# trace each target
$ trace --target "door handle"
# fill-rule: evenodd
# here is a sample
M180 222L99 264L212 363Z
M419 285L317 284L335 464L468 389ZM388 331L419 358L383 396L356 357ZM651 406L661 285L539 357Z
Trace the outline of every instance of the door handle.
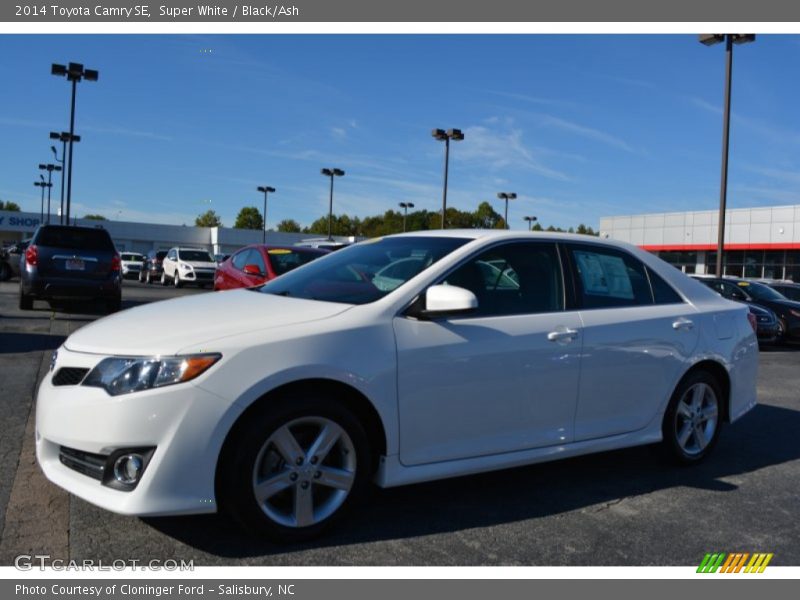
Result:
M678 330L690 330L694 327L693 321L685 318L680 318L674 321L672 325L673 329Z
M577 337L579 332L576 330L566 329L549 332L547 335L548 341L570 341L574 338Z

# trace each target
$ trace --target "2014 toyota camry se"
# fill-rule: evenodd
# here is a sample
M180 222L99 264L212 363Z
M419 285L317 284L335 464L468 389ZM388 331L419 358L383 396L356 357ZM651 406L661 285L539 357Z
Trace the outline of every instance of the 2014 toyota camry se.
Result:
M108 510L131 515L191 514L226 510L250 530L275 539L296 540L316 535L340 518L371 482L387 487L481 472L655 442L681 463L697 463L713 449L723 423L735 421L756 405L757 341L747 307L727 300L647 252L625 244L579 235L454 230L412 233L366 241L316 260L257 288L179 298L130 309L81 328L59 348L38 391L36 438L38 462L48 478L68 491ZM185 322L204 322L203 328L186 328ZM149 322L148 335L141 335L141 322Z

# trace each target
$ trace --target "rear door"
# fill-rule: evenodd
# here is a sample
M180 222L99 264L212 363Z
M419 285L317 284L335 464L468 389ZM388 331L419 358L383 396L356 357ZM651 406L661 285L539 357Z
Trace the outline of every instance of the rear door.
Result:
M107 230L75 227L47 226L40 229L34 241L38 250L38 271L41 276L98 280L108 278L111 273L111 269L116 250Z
M576 441L621 434L644 428L648 424L671 395L678 375L693 353L699 338L696 322L696 310L651 269L627 252L602 245L572 243L567 246L583 328L583 352L578 400L574 429Z

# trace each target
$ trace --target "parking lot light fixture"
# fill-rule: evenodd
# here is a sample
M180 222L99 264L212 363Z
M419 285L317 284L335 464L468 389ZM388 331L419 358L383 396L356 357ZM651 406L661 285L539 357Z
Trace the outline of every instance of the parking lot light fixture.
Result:
M533 222L537 221L537 217L535 216L526 216L522 218L528 222L528 231L531 231L533 223Z
M700 34L699 42L709 47L725 41L726 51L725 83L723 117L722 152L720 194L718 225L718 238L716 264L716 276L722 276L723 255L724 251L725 220L727 193L730 117L732 66L733 52L733 44L739 45L755 41L755 34Z
M66 145L68 141L80 142L80 136L76 135L72 135L68 132L50 132L49 137L54 140L62 141L62 157L60 161L63 170L66 156ZM64 186L65 182L64 173L62 170L61 179L61 186L59 220L60 225L64 223ZM51 148L55 155L55 149L52 145Z
M445 154L444 169L443 192L441 222L441 228L445 229L446 208L447 200L448 177L449 163L449 153L450 141L460 141L464 140L464 133L459 129L432 129L432 137L437 140L445 142Z
M51 223L50 222L51 208L51 199L52 177L52 171L61 171L62 169L60 166L52 164L39 164L39 170L47 170L48 174L48 181L47 186L48 190L47 205L47 224Z
M46 186L47 188L47 184L44 180L44 177L40 174L40 181L35 181L34 185L41 188L41 192L40 215L40 224L44 222L44 191Z
M66 77L71 83L71 98L70 121L69 137L68 141L69 145L69 155L67 167L67 182L66 223L69 224L69 219L71 203L72 172L73 158L73 142L78 140L74 140L75 104L77 83L83 80L90 81L97 81L99 77L99 71L91 69L85 69L83 65L79 63L69 63L68 66L57 64L51 64L51 75Z
M334 178L344 176L345 174L344 170L337 168L321 168L321 174L330 178L329 210L328 221L328 240L332 240L332 214Z
M262 244L266 244L267 217L267 199L268 193L273 193L277 191L274 187L266 186L258 186L257 191L263 192L264 196L263 224L262 239Z
M497 193L497 197L504 200L505 202L504 220L506 229L510 229L508 221L508 204L509 200L517 199L517 194L512 192L507 193L505 192L501 192Z
M399 202L399 206L404 209L403 222L403 232L406 232L407 214L409 208L414 208L414 204L410 202Z

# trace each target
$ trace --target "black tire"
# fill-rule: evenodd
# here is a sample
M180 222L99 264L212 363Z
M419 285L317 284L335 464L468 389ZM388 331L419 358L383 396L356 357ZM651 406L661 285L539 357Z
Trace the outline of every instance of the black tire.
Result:
M166 286L167 284L167 279L165 271L162 271L160 282L162 286Z
M701 462L712 451L718 440L723 421L725 399L722 394L719 380L708 371L700 370L690 373L682 379L673 394L665 414L662 426L663 438L661 448L668 457L680 464L689 465ZM695 392L701 397L699 405L695 408ZM715 415L712 425L711 413ZM710 407L715 404L715 410Z
M178 271L176 270L174 274L173 280L173 284L175 288L179 288L183 287L183 283L180 279L180 276Z
M6 281L11 278L12 274L11 268L8 264L4 262L0 262L0 281Z
M106 304L107 313L109 314L117 312L121 309L121 297L117 297L115 298L106 300L105 304Z
M151 285L152 283L152 279L150 271L148 270L145 275L144 278L144 283L148 285Z
M348 409L333 399L293 394L282 398L273 398L232 433L233 437L226 446L218 473L218 497L222 508L241 524L244 530L277 542L298 542L316 537L337 523L363 496L368 486L372 471L371 452L368 440L361 423ZM314 463L314 458L305 454L316 439L315 421L332 422L344 432L319 463ZM304 462L298 465L285 460L273 444L268 443L279 430L290 430L304 453ZM265 464L271 466L264 478L293 477L294 484L286 480L286 487L264 500L264 509L255 498L254 483L257 473L264 471ZM314 469L341 468L351 482L349 491L314 482L321 476ZM286 525L286 520L297 522L295 511L297 496L301 493L309 494L313 508L311 525ZM344 467L339 461L347 461Z
M19 310L33 310L33 299L31 295L26 294L20 290L19 301Z

